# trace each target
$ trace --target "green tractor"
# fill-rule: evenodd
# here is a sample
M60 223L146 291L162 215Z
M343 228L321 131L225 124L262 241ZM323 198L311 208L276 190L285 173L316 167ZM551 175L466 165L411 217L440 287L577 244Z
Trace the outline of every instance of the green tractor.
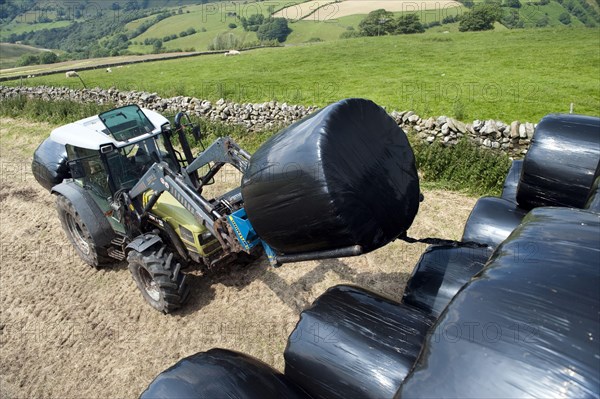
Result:
M246 260L260 256L264 247L269 247L254 236L254 241L247 240L250 233L243 209L243 202L239 187L216 198L207 199L202 196L202 187L214 181L214 177L225 164L230 164L243 172L248 165L250 155L228 138L219 138L195 159L185 135L190 132L200 141L200 129L192 124L185 113L176 114L173 125L159 113L133 105L128 105L54 129L44 145L66 151L63 162L69 166L52 187L61 224L78 255L91 266L99 267L127 259L133 277L145 300L157 310L168 313L180 307L188 295L186 276L181 270L193 265L203 268L212 268L242 258ZM34 162L34 173L39 177L40 171ZM245 238L240 231L247 231Z
M184 269L195 267L209 269L233 262L246 262L264 254L273 266L293 262L354 256L369 252L405 235L417 212L420 197L415 161L407 137L385 110L369 100L347 99L330 105L282 130L261 146L252 156L227 137L218 138L195 157L187 140L188 134L200 141L200 132L185 113L177 113L172 124L158 113L132 105L117 108L55 129L34 155L34 173L39 182L55 194L59 216L66 234L81 258L95 267L127 259L131 273L146 301L158 310L167 313L181 307L188 293ZM241 185L221 195L203 195L205 189L226 164L242 173Z

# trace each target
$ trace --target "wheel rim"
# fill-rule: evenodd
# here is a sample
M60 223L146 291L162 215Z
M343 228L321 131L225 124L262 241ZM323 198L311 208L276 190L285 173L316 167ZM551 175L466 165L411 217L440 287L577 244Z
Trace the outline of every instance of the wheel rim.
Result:
M143 268L140 268L139 272L141 283L142 281L142 286L144 290L152 300L157 301L160 299L160 293L158 285L152 278L148 271Z
M84 237L83 231L80 225L70 213L66 213L66 217L67 225L69 232L74 241L76 246L86 255L90 253L90 248L89 244Z

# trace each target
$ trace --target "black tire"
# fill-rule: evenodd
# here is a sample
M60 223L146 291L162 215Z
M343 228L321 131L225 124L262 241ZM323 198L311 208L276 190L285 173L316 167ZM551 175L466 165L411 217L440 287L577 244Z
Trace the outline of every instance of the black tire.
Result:
M114 263L116 260L108 256L106 248L99 246L80 216L71 201L62 195L58 195L56 199L56 205L60 221L64 231L81 259L88 264L96 268Z
M129 269L136 284L145 299L153 308L166 314L178 309L186 300L189 293L189 289L186 283L186 275L180 271L182 265L175 261L172 253L166 250L164 245L160 249L154 248L149 249L141 253L133 249L128 255Z

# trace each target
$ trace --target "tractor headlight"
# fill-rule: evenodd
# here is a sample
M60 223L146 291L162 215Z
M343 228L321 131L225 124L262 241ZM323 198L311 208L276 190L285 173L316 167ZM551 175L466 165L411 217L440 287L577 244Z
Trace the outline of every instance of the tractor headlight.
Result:
M213 235L208 231L205 232L199 235L199 240L201 244L204 244L212 240L213 239Z
M191 231L186 228L182 226L179 226L180 234L181 234L181 238L186 241L192 243L194 243L194 239L193 234Z

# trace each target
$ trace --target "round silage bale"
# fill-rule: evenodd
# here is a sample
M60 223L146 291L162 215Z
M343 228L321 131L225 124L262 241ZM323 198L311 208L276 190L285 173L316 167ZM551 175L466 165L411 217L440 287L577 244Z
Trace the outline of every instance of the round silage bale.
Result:
M584 207L595 179L598 175L600 168L600 118L582 115L566 114L551 114L544 117L537 126L528 152L524 159L516 196L519 206L527 210L542 206L563 206L580 208Z
M414 219L419 206L419 184L413 151L404 132L384 110L372 101L363 99L346 99L328 106L279 132L260 147L252 156L249 168L243 175L242 192L248 217L259 236L278 252L286 254L328 250L360 245L365 252L381 247L407 231Z

